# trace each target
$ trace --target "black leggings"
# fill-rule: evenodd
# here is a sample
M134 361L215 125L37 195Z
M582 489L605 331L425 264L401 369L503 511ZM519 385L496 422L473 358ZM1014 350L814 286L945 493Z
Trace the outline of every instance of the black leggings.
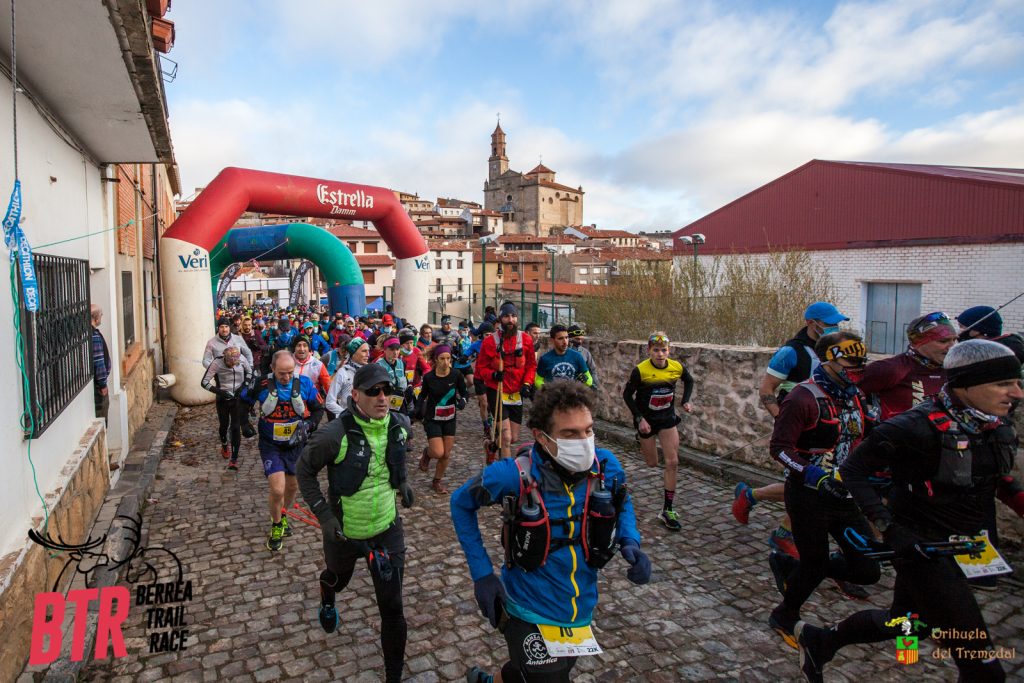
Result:
M851 527L865 537L871 537L870 527L852 499L836 499L788 479L785 486L786 509L791 518L792 532L800 557L799 564L787 580L783 606L790 617L797 619L802 605L826 577L862 585L874 584L880 579L880 568L875 560L867 559L856 553L844 536L845 529ZM835 540L842 552L830 556L829 535Z
M929 561L911 561L899 560L895 562L896 576L892 605L888 610L867 610L854 614L828 631L829 642L833 651L849 644L890 641L903 632L900 628L884 626L888 620L916 613L923 626L911 634L922 638L934 635L938 643L956 663L962 681L999 682L1006 680L999 660L989 661L982 652L991 652L993 648L982 614L968 583L952 558L940 558Z
M365 541L346 540L340 543L324 539L324 548L327 570L321 574L321 595L323 600L333 603L334 595L345 588L351 579L357 561L366 561L368 548L383 547L388 551L393 569L390 581L383 581L376 571L371 571L381 623L381 644L385 667L385 679L388 683L401 680L407 636L407 625L403 609L402 588L405 548L401 518L396 518L395 523L381 534Z
M241 441L241 420L247 419L248 406L238 399L224 400L217 398L216 407L219 424L219 435L221 444L226 443L230 431L231 455L232 459L237 459Z

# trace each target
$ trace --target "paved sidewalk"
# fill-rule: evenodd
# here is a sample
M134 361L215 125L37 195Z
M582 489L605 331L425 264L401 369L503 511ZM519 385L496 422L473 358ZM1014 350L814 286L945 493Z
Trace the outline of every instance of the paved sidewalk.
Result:
M319 531L293 519L294 534L276 556L263 547L267 533L266 486L253 440L244 442L240 472L228 473L218 452L213 406L180 410L143 517L150 546L166 546L179 556L195 596L186 606L190 632L185 652L149 654L144 608L133 606L125 628L128 656L89 664L83 678L94 681L377 681L382 676L378 618L368 575L362 565L338 603L342 623L335 634L323 634L315 618L319 602L317 578L322 566ZM755 509L749 527L736 524L729 512L733 486L688 470L681 473L676 500L689 531L674 535L656 523L661 501L661 470L644 468L635 449L617 448L631 481L644 546L656 569L651 585L635 587L625 579L626 564L618 557L604 570L595 631L605 654L582 659L575 670L577 681L799 680L798 656L765 626L766 615L779 598L767 567L765 541L781 507L764 504ZM408 546L405 602L409 628L406 675L413 681L460 681L469 665L497 668L506 658L504 639L479 616L465 563L449 520L448 497L429 492L429 477L416 470L413 454L409 475L418 495L416 507L403 511ZM931 658L931 643L922 644L921 662L908 668L897 665L892 642L846 649L826 671L827 681L956 680L955 669ZM1024 676L1024 589L1003 583L997 593L978 593L996 644L1017 649L1017 658L1005 663L1010 678ZM460 418L458 442L447 482L452 490L480 469L483 457L480 425L472 405ZM824 584L805 608L805 618L817 623L842 617L860 609ZM499 559L497 510L482 514L493 559ZM882 584L871 588L872 604L883 607L891 594L892 574L886 570ZM425 444L421 428L416 426L415 453Z

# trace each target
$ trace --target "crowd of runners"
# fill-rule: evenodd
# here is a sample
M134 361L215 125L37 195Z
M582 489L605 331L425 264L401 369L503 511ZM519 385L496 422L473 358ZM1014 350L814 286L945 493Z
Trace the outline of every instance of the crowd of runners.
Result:
M399 506L413 507L416 496L406 477L409 458L431 476L431 495L450 496L451 520L465 555L481 612L508 642L509 660L497 673L469 668L467 681L567 681L577 658L598 651L590 623L597 600L597 573L618 554L626 561L628 580L640 585L650 580L651 564L641 547L627 471L611 451L594 445L594 404L614 382L596 367L581 325L522 326L516 305L507 301L477 324L443 316L439 327L404 320L389 308L381 316L351 316L313 308L221 310L205 350L203 387L216 394L220 456L237 471L242 437L255 438L268 485L268 550L280 553L290 533L288 511L321 526L324 552L319 623L330 633L342 618L335 602L361 559L367 562L378 602L386 681L401 680L407 631L401 592L406 551ZM998 557L997 500L1024 517L1024 490L1011 474L1017 439L1008 417L1020 400L1024 338L1003 332L999 313L987 306L970 307L954 320L937 311L910 321L905 353L869 363L866 346L834 304L819 301L806 309L804 327L773 355L760 386L760 402L775 421L768 450L785 471L785 482L757 488L738 483L731 514L744 525L758 501L784 501L786 513L768 539L768 564L782 598L766 623L799 653L806 680L822 681L825 666L844 645L938 634L966 680L1001 681L1004 675L972 590L997 588L996 570L969 580L960 566L965 556ZM622 399L632 416L645 465L658 468L661 445L664 486L660 523L673 532L686 524L674 508L682 413L694 412L700 384L715 378L693 376L661 330L647 338L646 355L623 380ZM880 562L892 563L897 579L889 610L864 610L829 628L805 622L801 607L826 577L851 599L866 599L880 576ZM445 476L455 445L457 421L474 398L484 441L479 473L450 493ZM503 556L499 576L483 542L476 511L490 505L501 506ZM326 468L327 492L317 475Z

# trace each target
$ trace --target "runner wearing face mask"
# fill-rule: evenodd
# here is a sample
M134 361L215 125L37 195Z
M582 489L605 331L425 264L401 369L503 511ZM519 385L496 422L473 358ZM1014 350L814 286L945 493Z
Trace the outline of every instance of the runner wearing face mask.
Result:
M595 653L585 649L598 594L597 573L619 552L628 563L627 578L638 585L650 580L651 563L639 547L640 539L621 464L609 450L595 449L592 416L593 392L575 381L557 380L545 385L534 397L528 425L537 441L523 448L518 456L493 463L451 495L451 517L468 562L476 599L484 616L505 635L510 659L495 677L474 666L466 675L470 683L490 683L494 681L567 681L578 655ZM477 510L502 503L506 560L499 579L495 574L478 526ZM568 631L571 643L554 642Z

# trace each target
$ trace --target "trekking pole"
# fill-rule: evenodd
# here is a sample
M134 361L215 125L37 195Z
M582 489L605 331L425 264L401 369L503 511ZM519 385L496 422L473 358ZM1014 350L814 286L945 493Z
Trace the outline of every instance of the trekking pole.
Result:
M980 557L985 548L985 542L969 541L948 541L930 542L922 541L918 546L923 553L933 558L960 555L968 555L973 558ZM887 549L868 539L852 528L848 527L844 532L844 536L851 544L856 552L864 557L880 561L891 561L897 557L894 551Z
M1018 299L1024 296L1024 290L1022 292L984 316L963 330L965 332L972 329L991 316L996 314L1001 310Z

